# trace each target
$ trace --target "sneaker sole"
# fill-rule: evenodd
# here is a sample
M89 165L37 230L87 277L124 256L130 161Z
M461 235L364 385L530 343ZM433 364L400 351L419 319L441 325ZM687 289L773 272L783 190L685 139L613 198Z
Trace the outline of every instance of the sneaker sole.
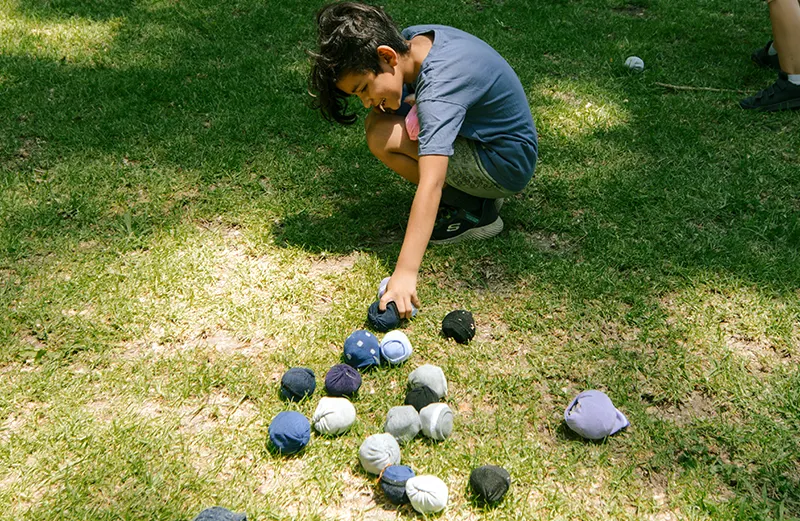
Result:
M785 110L792 110L800 108L800 98L794 99L772 105L764 106L758 108L755 110L762 112L773 112Z
M473 228L457 236L448 239L434 240L432 238L429 242L436 245L448 244L452 244L468 240L488 239L497 235L503 230L504 224L501 218L499 217L493 222L480 228Z

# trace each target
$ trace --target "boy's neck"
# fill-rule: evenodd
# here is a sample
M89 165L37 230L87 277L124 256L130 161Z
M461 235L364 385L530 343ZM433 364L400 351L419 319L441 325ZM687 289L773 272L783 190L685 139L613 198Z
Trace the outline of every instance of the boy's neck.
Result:
M410 50L407 56L403 78L404 83L413 83L417 79L422 65L424 61L431 49L433 44L433 40L431 36L426 34L420 34L413 37L409 42Z

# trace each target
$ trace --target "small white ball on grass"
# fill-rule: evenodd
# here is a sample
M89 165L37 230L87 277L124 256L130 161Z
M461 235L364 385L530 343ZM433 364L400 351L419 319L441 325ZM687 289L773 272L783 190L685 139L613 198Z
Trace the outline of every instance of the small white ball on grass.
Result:
M644 63L642 59L637 56L631 56L626 59L625 64L628 68L636 72L641 72L644 68Z

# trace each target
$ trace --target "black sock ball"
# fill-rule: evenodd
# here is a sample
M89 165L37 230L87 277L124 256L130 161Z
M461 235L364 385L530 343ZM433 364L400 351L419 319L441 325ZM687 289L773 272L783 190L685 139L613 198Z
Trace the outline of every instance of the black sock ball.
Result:
M416 387L408 391L405 400L404 404L413 406L418 412L428 405L439 401L439 397L435 391L426 386L419 386L421 387Z
M447 314L443 320L442 325L442 333L447 338L452 338L461 344L466 344L475 336L475 325L472 313L465 310L456 310Z

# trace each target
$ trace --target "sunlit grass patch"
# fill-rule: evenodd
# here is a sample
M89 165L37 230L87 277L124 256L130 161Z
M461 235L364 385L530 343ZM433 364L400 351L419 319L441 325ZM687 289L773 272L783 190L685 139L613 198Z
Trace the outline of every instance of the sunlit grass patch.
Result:
M568 139L574 139L600 131L605 131L627 124L630 119L629 110L603 92L592 89L587 89L585 84L562 81L551 85L540 85L534 93L534 99L532 103L538 126L548 133L552 132Z
M56 61L65 61L84 64L101 59L110 49L124 22L124 18L114 18L100 21L87 19L76 16L56 21L30 17L20 13L10 5L0 10L0 53L8 55Z

